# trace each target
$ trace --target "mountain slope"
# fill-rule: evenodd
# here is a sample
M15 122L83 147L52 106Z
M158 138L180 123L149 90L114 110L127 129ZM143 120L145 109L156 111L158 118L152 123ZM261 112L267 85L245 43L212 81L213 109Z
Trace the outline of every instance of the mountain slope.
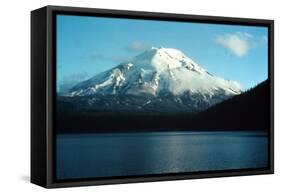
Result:
M155 48L153 47L130 60L80 83L75 86L63 97L61 97L62 100L71 101L83 109L97 111L110 111L125 112L129 111L148 114L161 113L178 113L182 112L195 113L206 109L228 98L241 93L241 89L238 83L230 81L214 76L180 51L172 48Z

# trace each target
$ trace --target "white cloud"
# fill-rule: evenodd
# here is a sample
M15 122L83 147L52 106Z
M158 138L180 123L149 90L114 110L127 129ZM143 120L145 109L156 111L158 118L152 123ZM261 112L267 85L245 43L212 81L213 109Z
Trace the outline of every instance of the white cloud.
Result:
M223 47L227 49L233 54L236 56L241 57L245 56L253 46L254 45L253 41L253 37L252 35L248 33L244 33L238 32L239 33L235 33L231 34L232 33L217 36L216 39L216 43Z
M133 42L125 48L127 49L127 50L131 52L141 52L150 48L151 47L147 44L142 42L136 41Z

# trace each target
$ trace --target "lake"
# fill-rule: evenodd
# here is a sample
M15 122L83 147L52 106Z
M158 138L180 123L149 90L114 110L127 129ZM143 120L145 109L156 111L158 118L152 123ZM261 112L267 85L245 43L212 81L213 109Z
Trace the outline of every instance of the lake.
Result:
M155 132L133 133L124 133L62 134L57 135L56 150L56 177L58 180L102 177L140 175L171 173L222 170L235 169L258 168L268 167L268 137L266 133L260 132L247 132L243 131L227 132L211 132Z

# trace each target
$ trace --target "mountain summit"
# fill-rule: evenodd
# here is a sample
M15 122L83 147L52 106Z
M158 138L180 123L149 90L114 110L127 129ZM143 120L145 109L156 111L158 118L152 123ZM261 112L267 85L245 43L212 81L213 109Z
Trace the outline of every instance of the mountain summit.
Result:
M120 111L135 110L149 112L178 112L179 110L192 113L204 110L217 103L229 98L230 97L241 93L241 89L238 83L214 76L191 59L179 50L171 48L158 48L152 47L152 48L138 55L131 60L120 64L113 68L98 74L87 80L79 83L73 87L65 97L73 98L77 101L82 101L88 105L88 109L96 109L102 105L105 110L122 110Z

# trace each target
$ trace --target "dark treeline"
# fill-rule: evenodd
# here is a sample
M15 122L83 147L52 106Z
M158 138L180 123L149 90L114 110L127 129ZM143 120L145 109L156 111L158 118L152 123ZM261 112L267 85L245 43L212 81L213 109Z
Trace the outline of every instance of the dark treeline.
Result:
M255 87L241 94L223 102L216 105L203 112L199 113L195 118L195 122L198 127L206 128L211 129L219 129L234 130L238 129L243 130L269 130L270 124L270 93L269 80L266 80Z
M269 81L267 80L258 85L254 88L250 90L216 105L203 112L193 115L188 114L156 116L148 115L150 116L137 115L132 112L125 115L120 113L114 113L102 115L101 113L85 112L81 114L81 111L72 109L71 106L66 106L65 104L61 104L57 107L56 124L57 133L79 133L102 132L130 132L151 131L196 130L268 130L270 126L270 100Z

